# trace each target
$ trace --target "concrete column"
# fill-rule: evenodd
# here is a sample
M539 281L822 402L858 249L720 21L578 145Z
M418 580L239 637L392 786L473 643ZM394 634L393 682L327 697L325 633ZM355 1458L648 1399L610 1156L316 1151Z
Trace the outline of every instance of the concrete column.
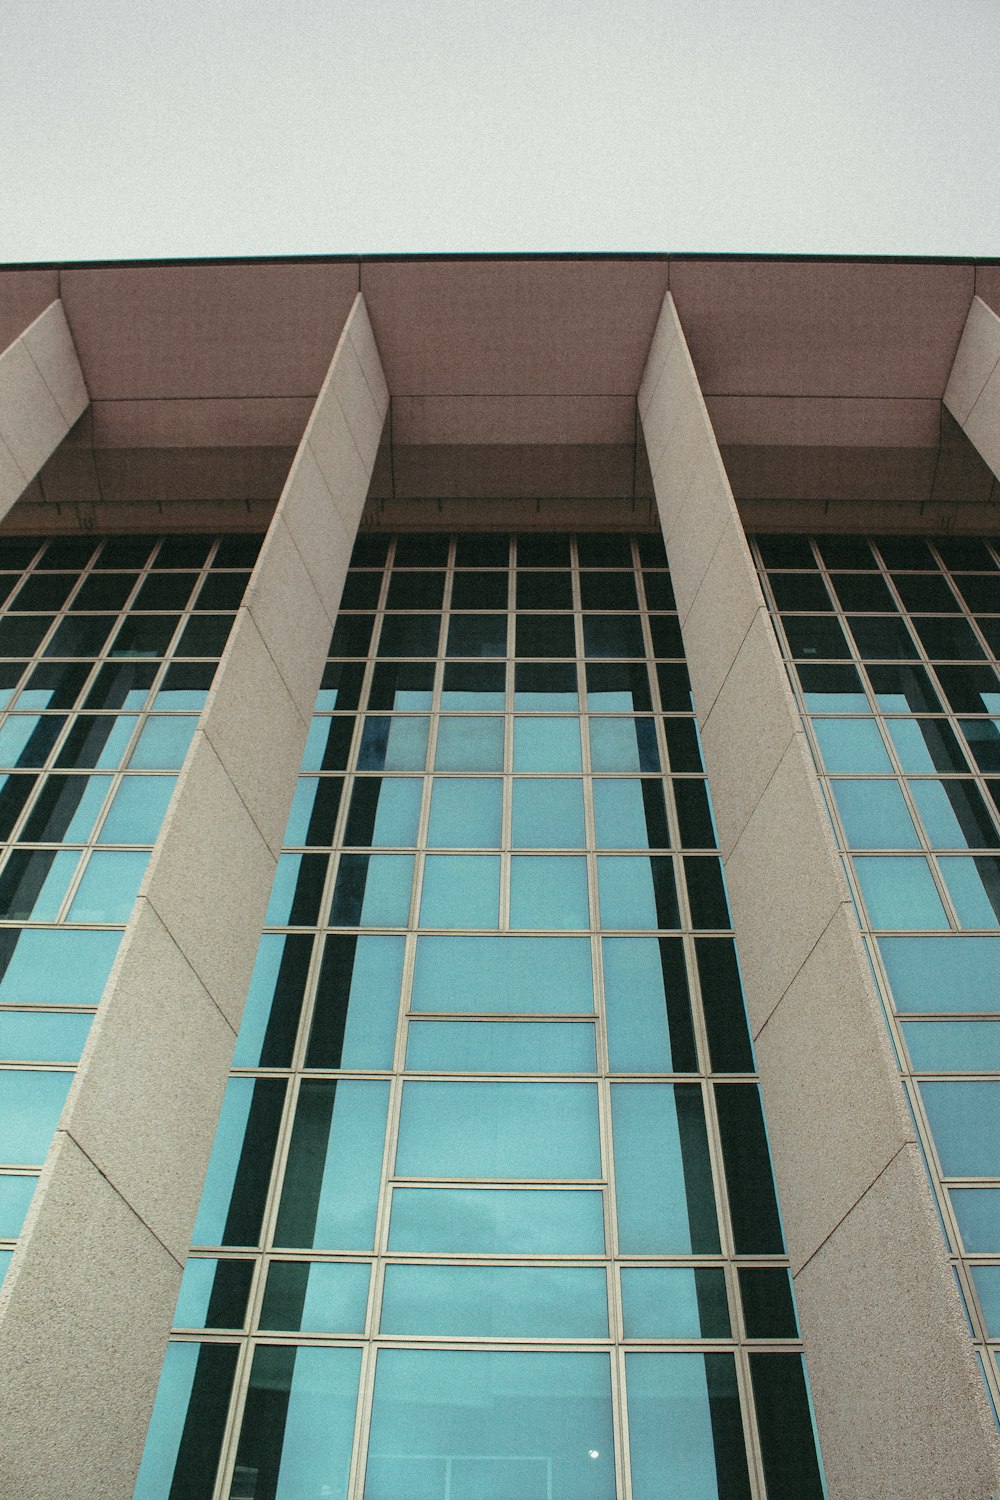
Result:
M995 475L1000 477L1000 318L980 297L973 297L968 315L943 398L945 404Z
M8 512L88 406L89 397L61 301L56 298L0 356L0 520Z
M295 782L388 403L388 393L363 299L357 296L284 487L136 903L0 1298L0 1369L5 1389L0 1400L0 1493L24 1500L127 1500L131 1496L237 1032Z
M820 1436L832 1500L981 1500L1000 1478L1000 1447L959 1302L919 1150L800 721L673 300L667 293L639 393L639 407L682 628L712 790Z

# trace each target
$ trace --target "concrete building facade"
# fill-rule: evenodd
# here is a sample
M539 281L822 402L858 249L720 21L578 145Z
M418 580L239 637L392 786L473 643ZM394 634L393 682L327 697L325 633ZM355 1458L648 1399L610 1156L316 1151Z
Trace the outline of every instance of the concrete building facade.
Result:
M583 257L353 260L10 269L0 273L0 571L10 576L11 851L0 874L5 961L0 1022L35 1030L5 1076L13 1139L37 1124L47 1150L0 1156L20 1216L0 1297L3 1488L30 1497L155 1495L498 1496L784 1495L983 1497L999 1489L1000 1251L996 954L1000 565L991 543L1000 491L1000 265L949 262ZM518 1222L561 1195L559 1224L600 1187L608 1238L554 1268L542 1237L514 1259L534 1289L513 1293L507 1250L426 1239L408 1261L403 1221L413 1194L448 1192L446 1225L475 1194L528 1190ZM340 1157L377 1164L369 1241L282 1237L281 1221L308 1107L330 1121L334 1092L360 1113ZM464 942L479 962L489 930L512 942L593 942L596 999L509 1004L442 1000ZM349 928L358 1015L373 1014L380 984L357 956L401 945L390 1055L309 1062L331 928ZM622 1039L642 1033L637 1001L619 1018L611 958L683 941L696 1061L646 1066ZM299 927L318 933L307 988L314 1019L286 1055L247 1052L244 1007L258 993L266 932L291 964ZM260 1202L269 1240L204 1227L205 1205L236 1202L212 1146L242 1109L281 1166ZM661 1207L686 1199L686 1239L629 1238L630 1193L658 1202L644 1141L665 1161L668 1138L682 1143ZM732 927L756 1062L719 1061L738 1028L703 957ZM376 1292L346 1328L301 1322L312 1284L373 1266ZM290 829L331 770L350 779L329 870ZM174 1366L207 1349L203 1403L148 1429L171 1327ZM373 770L413 812L408 837L359 836L353 809ZM740 1192L766 1217L770 1181L749 1144L758 1076L785 1241L741 1228ZM38 1015L94 1014L75 1072L46 1067ZM209 1300L249 1276L240 1320L174 1320L182 1275ZM799 1321L754 1329L754 1294L788 1265ZM524 1423L525 1390L546 1416L521 1453L486 1446L491 1422ZM495 1308L491 1337L422 1311L462 1300ZM692 1163L699 1150L720 1228L696 1238ZM782 1375L804 1357L826 1480L801 1435L806 1387ZM421 1394L463 1420L420 1450ZM447 834L446 795L484 810L478 837ZM536 829L580 785L581 836ZM598 1322L544 1327L552 1305L585 1305L600 1282ZM701 881L721 860L729 911L700 918ZM624 808L630 770L649 838L611 837ZM546 1047L576 1046L596 1017L596 1060L541 1064ZM715 826L691 837L692 776L706 779ZM352 744L343 761L314 756L317 715ZM529 952L566 987L570 948ZM528 1061L467 1060L518 1037ZM631 719L636 759L615 761L610 739ZM330 1420L341 1446L313 1457L309 1434ZM421 966L440 956L435 1003L420 1001ZM383 1089L381 1134L363 1136L363 1108ZM387 712L376 681L386 660L396 673ZM681 747L692 706L700 734L690 761ZM334 1194L357 1207L368 1188L349 1179ZM538 1157L503 1155L536 1129ZM634 919L639 861L651 914ZM669 1323L686 1296L702 1321ZM690 702L672 699L686 660ZM103 807L79 833L87 797Z

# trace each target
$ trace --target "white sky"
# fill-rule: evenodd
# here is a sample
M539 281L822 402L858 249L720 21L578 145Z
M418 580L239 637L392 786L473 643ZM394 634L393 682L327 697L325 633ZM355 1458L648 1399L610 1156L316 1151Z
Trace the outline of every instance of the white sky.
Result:
M329 253L560 251L690 251L1000 255L1000 0L447 0L1 0L0 22L0 261Z

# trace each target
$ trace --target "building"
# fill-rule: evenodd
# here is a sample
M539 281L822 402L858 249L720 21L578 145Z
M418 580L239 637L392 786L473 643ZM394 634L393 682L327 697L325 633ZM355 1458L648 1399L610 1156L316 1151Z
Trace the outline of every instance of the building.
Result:
M0 1293L0 1490L32 1496L161 1496L567 1499L821 1496L809 1392L830 1496L985 1500L1000 1487L1000 1253L997 1026L1000 552L990 541L1000 489L1000 263L577 257L335 260L10 269L0 272L0 537L4 867L0 868L0 1253L11 1262ZM751 1035L777 1187L763 1138Z

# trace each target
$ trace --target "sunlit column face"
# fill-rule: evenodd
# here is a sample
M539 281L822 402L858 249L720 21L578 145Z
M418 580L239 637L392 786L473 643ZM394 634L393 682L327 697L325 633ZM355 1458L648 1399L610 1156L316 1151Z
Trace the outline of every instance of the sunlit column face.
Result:
M6 1271L108 975L259 547L260 537L75 538L0 538L0 873L0 1276Z
M166 1500L174 1485L234 1500L319 1494L356 1500L644 1500L823 1494L726 896L665 554L657 536L362 536L355 550L286 834L137 1493Z
M1000 559L995 544L972 538L787 537L757 538L760 572L798 699L877 981L961 1289L993 1399L1000 1398L996 1362L1000 1341L1000 971Z

